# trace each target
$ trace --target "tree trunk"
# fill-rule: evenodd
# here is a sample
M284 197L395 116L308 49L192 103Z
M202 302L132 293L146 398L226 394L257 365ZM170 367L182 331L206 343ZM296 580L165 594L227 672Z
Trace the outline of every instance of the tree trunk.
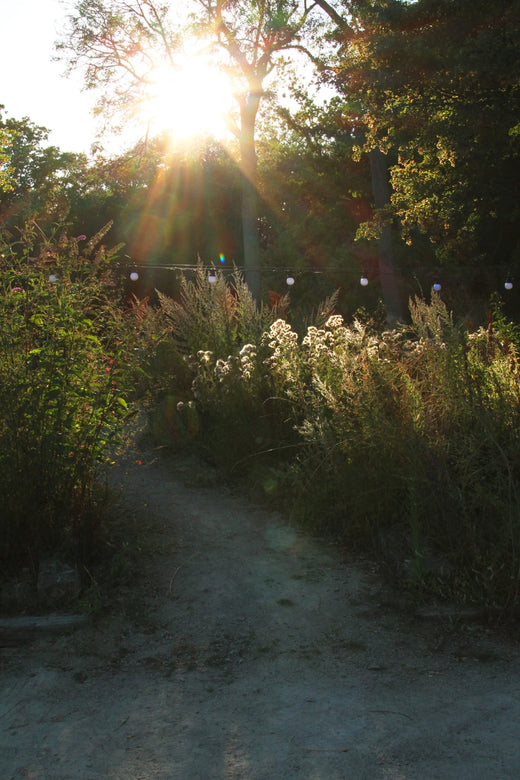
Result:
M386 309L388 325L395 325L395 322L404 320L402 303L398 287L394 261L392 237L392 231L389 225L384 226L378 242L378 264L384 304ZM390 190L386 157L379 149L374 149L369 154L373 195L376 209L384 208L390 201Z
M254 136L256 117L260 100L260 94L250 94L243 99L241 106L240 150L241 154L242 186L242 221L244 264L244 278L254 299L259 302L261 294L260 259L260 252L258 228L258 216L259 212L257 182L257 160Z

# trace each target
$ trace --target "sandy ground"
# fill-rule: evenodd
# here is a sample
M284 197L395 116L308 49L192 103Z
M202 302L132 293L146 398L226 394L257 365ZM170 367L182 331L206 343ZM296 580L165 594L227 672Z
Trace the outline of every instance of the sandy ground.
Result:
M257 508L223 490L155 458L153 452L141 452L113 471L114 482L120 483L128 508L147 518L152 553L145 556L145 571L114 605L111 615L70 635L40 639L28 646L0 649L0 777L57 780L209 780L223 778L246 780L317 780L389 778L403 780L520 778L520 686L518 645L478 626L421 622L386 590L370 567L348 561L333 548L293 528L275 514Z

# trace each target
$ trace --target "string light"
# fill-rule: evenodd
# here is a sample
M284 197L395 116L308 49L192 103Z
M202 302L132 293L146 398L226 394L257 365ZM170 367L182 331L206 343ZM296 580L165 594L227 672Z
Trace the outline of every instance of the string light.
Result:
M135 282L140 277L136 268L143 268L147 271L174 271L195 273L201 269L201 265L190 263L170 265L142 263L134 262L135 269L130 274L130 279ZM244 267L224 267L226 263L225 255L221 253L219 259L223 272L246 274L250 272L257 272L273 274L282 272L286 272L286 285L293 286L296 282L295 276L286 268L274 267L256 267L248 269ZM308 274L317 275L325 275L330 273L346 271L345 266L331 266L326 269L308 268L298 270L298 275ZM207 279L210 284L215 284L217 280L217 272L214 267L209 271ZM359 282L362 287L367 287L370 282L367 274L362 272ZM512 281L507 276L503 286L505 290L511 291L514 286ZM442 284L437 281L432 284L432 289L436 292L442 291ZM379 271L377 276L394 275L393 271ZM49 281L54 282L59 280L52 273L49 277ZM422 274L428 271L422 268Z

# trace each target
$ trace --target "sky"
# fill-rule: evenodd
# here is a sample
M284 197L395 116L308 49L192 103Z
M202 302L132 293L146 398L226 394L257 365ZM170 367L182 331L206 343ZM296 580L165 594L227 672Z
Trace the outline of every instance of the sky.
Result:
M27 117L36 124L44 126L51 131L48 142L59 147L62 151L83 152L88 153L95 138L96 121L90 113L94 100L90 93L81 91L82 87L79 75L64 78L64 65L52 62L53 46L63 26L66 15L66 4L61 0L0 0L0 104L5 105L5 115L17 119Z
M35 124L46 127L49 131L48 143L59 147L62 151L88 153L96 139L97 121L92 114L95 98L92 92L83 91L80 73L73 73L66 78L64 63L53 62L55 41L63 39L67 15L73 4L73 0L0 0L0 104L4 105L5 116L20 119L27 117ZM172 92L172 86L168 86L166 107L170 116L165 115L164 104L156 109L154 116L165 126L192 135L195 128L214 133L217 114L226 99L221 93L219 106L212 106L219 98L218 85L206 76L204 85L200 83L201 74L191 65L187 75L182 75L184 85L182 91ZM103 138L103 145L109 153L118 153L122 145L129 146L129 140L112 136ZM204 127L201 118L201 105L212 122L211 127ZM188 116L196 105L192 94L198 94L199 114ZM184 0L175 0L174 8L179 9ZM211 94L203 95L203 87ZM207 110L208 101L212 107L211 111Z
M97 121L92 114L95 98L93 93L82 89L82 80L79 73L73 73L68 77L64 76L65 64L52 61L56 39L63 39L67 15L71 9L73 0L0 0L0 104L5 105L5 115L17 119L27 117L36 124L50 129L48 143L57 146L63 151L88 153L96 138ZM178 131L184 130L188 134L195 130L214 131L216 113L212 106L218 98L218 87L215 83L214 70L203 77L208 83L200 84L201 75L191 65L188 74L181 74L184 82L182 89L172 93L173 85L168 86L169 101L156 109L156 114L163 122L156 130L164 129L166 121ZM103 138L103 145L108 152L117 153L124 146L137 139L131 130L126 140L114 135ZM198 114L192 110L197 104L193 99L193 91L201 95L204 88L207 93L198 103ZM202 121L201 109L212 119L212 127L205 127ZM207 110L207 103L212 107L212 113ZM171 98L172 94L178 95L176 101ZM171 116L165 115L165 106Z

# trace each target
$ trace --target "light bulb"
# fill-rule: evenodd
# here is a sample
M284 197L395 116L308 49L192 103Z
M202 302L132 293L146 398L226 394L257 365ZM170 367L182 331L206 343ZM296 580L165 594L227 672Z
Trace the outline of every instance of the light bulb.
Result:
M208 278L208 282L211 284L215 284L217 280L217 278L215 270L213 270L209 273Z
M439 283L437 282L433 284L433 290L436 292L440 292L442 288L442 285Z
M290 286L294 285L295 281L295 280L292 276L288 276L286 280L286 284L289 286Z
M505 289L507 290L511 290L513 287L513 283L510 281L506 281L504 285Z
M57 281L57 276L53 274L50 274L48 278L49 282L54 283L58 282Z
M130 279L133 281L137 281L139 278L139 276L137 272L136 271L132 271L130 274Z
M368 286L369 282L369 281L366 275L364 274L363 274L360 279L360 285L364 287Z

